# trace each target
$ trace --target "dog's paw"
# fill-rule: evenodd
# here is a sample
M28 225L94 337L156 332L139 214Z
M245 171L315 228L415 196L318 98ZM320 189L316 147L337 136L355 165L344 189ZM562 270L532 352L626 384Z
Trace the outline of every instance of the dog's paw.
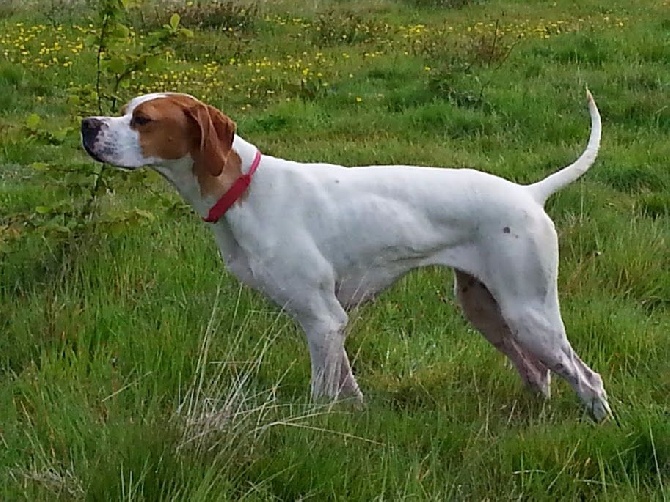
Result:
M612 411L607 401L605 395L601 397L593 400L589 410L592 417L596 422L601 422L608 418L613 417Z

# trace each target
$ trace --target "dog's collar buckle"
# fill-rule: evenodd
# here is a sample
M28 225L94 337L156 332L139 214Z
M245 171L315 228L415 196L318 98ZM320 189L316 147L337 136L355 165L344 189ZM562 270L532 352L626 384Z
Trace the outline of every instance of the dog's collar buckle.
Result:
M209 223L216 223L244 193L250 185L252 177L260 163L261 157L261 153L258 149L248 172L237 178L230 188L224 193L209 211L207 216L202 219Z

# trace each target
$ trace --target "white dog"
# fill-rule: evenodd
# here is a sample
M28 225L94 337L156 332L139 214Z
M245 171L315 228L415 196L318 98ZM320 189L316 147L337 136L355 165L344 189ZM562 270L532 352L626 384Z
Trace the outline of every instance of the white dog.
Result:
M94 159L128 169L151 166L168 180L209 224L227 267L240 281L263 292L289 313L305 332L311 357L311 390L313 398L347 396L363 400L344 348L347 310L374 296L410 270L427 265L444 265L455 269L455 292L467 318L495 347L509 357L528 386L548 397L550 392L550 370L567 380L597 421L611 414L600 375L583 363L568 342L560 313L557 289L558 247L555 226L542 207L549 196L580 177L595 161L601 139L601 118L591 95L587 93L592 128L588 145L577 161L537 183L523 186L477 170L397 166L346 167L317 163L300 163L260 154L256 147L235 134L235 123L219 111L185 94L147 94L133 99L118 117L92 117L82 120L83 146Z

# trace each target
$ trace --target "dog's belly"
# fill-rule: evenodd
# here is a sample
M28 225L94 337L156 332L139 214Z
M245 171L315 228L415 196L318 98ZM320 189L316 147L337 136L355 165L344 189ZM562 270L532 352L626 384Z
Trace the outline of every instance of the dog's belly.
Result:
M439 265L458 269L473 274L478 270L477 263L481 261L479 252L475 243L446 246L432 250L428 250L397 253L393 256L385 256L381 250L375 260L364 260L353 266L344 267L338 270L336 281L336 296L341 305L346 309L354 308L365 302L372 299L410 271L426 266Z
M390 269L370 269L351 272L345 277L339 280L336 285L336 295L338 300L345 309L351 309L373 299L378 294L390 286L397 280L410 270L406 267Z

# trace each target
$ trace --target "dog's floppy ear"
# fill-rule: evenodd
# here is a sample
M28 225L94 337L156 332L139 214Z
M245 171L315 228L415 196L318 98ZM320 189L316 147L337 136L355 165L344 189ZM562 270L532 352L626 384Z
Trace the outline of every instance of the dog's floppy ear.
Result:
M219 176L222 172L233 143L236 125L231 119L212 106L199 103L186 109L187 115L193 119L199 131L199 140L193 155L195 163L201 165L207 173L213 176Z

